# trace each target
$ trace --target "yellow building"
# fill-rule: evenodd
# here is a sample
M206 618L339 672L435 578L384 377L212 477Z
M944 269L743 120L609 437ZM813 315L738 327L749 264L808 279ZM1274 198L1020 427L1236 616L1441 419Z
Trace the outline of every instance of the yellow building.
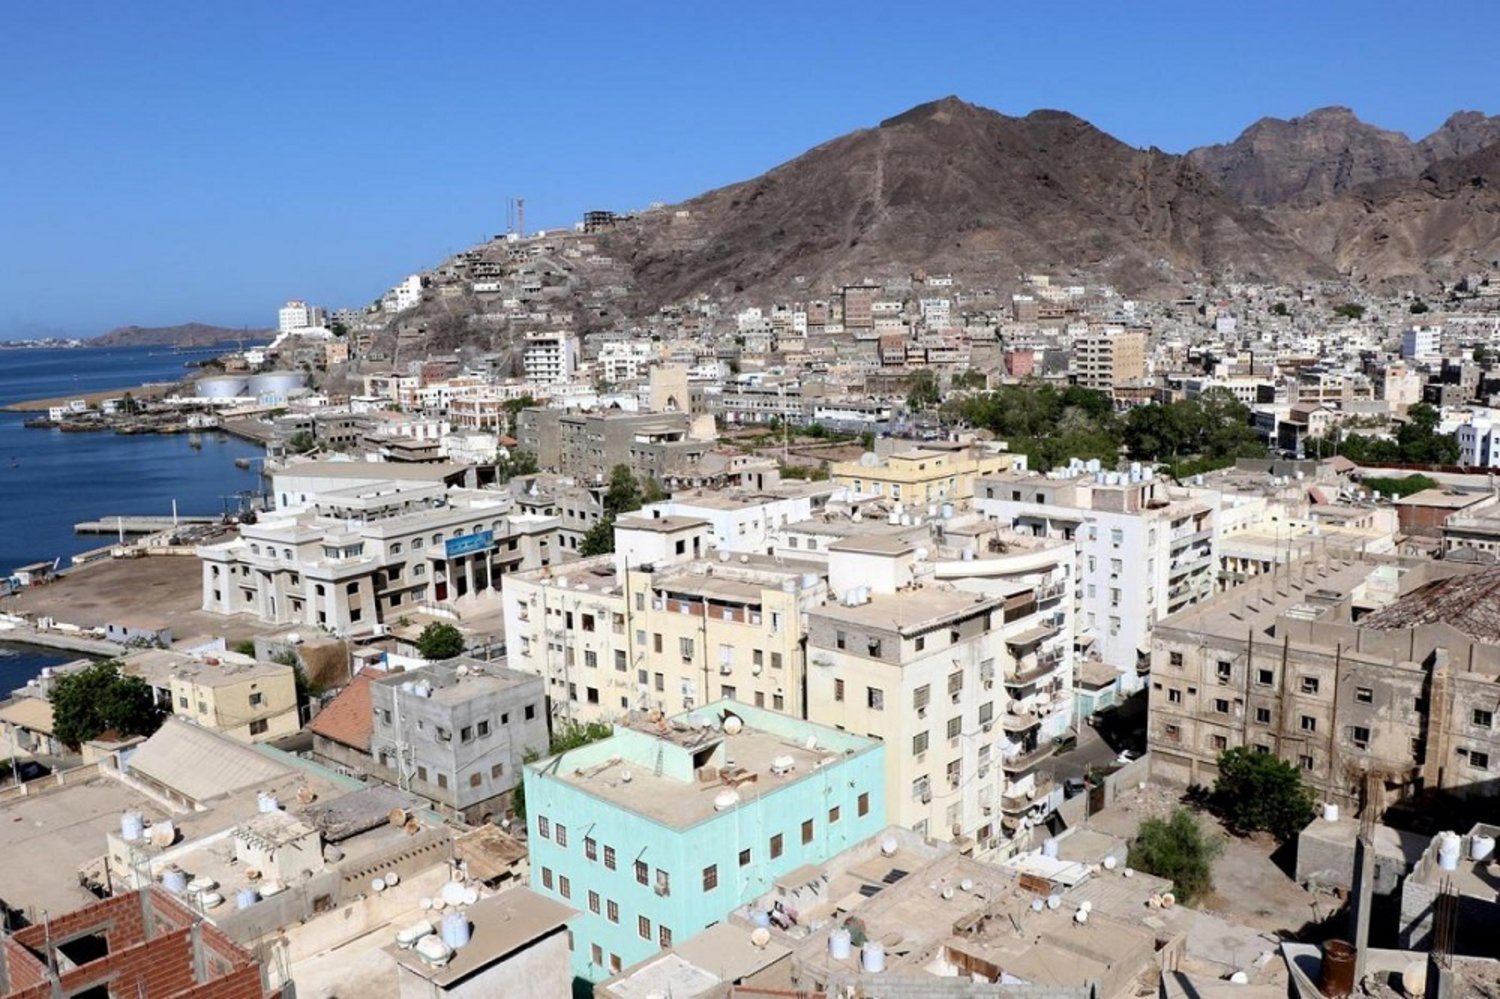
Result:
M979 477L1012 470L1026 470L1026 455L979 445L946 445L938 443L915 446L878 457L868 452L860 461L834 463L829 471L832 480L863 495L883 497L910 506L952 504L965 510L973 500L975 482Z
M158 702L178 716L243 742L264 742L297 732L300 727L294 668L277 663L263 662L234 653L200 656L168 650L147 650L129 655L122 660L126 674L140 676L152 687Z

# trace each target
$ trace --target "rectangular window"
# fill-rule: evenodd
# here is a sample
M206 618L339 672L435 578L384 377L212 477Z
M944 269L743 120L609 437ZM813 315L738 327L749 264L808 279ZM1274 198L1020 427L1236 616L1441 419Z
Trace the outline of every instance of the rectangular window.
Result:
M1468 755L1469 766L1476 770L1487 771L1489 767L1489 754L1485 752L1471 750Z
M554 841L560 847L567 847L567 831L565 826L560 823L556 823L554 829Z
M476 727L477 735L482 738L488 736L490 733L490 722L486 719L478 722Z
M611 923L619 924L619 908L617 903L613 900L606 900L606 916Z
M948 739L953 740L958 738L961 732L962 722L961 716L954 716L948 720L946 730Z
M1263 686L1272 686L1274 683L1274 674L1272 670L1263 668L1258 670L1257 675L1257 684Z
M1302 731L1311 733L1317 731L1317 720L1314 716L1302 715L1300 721L1300 727Z
M597 841L592 837L586 837L584 841L585 851L586 858L591 861L597 861Z
M1182 652L1169 652L1169 666L1180 669L1184 664Z
M655 872L655 891L658 896L670 896L670 874L664 870L658 868Z
M1301 755L1299 758L1299 766L1306 771L1312 771L1315 765L1314 758L1309 755Z
M739 867L745 867L750 865L752 857L752 851L748 848L740 850L739 857Z
M694 652L694 643L692 638L679 638L679 646L680 656L684 661L688 661L692 660Z
M1216 713L1224 714L1228 714L1230 709L1228 699L1219 698L1214 700L1214 709Z
M923 731L913 737L912 750L913 755L919 755L927 751L929 739L927 731Z
M717 865L710 865L702 869L702 879L703 889L705 892L715 890L718 885Z
M640 938L649 942L652 938L652 927L650 919L643 914L638 917L638 934Z
M1227 738L1222 735L1211 735L1210 740L1211 748L1217 751L1223 751L1227 746Z
M1300 682L1300 689L1302 694L1316 694L1319 692L1320 684L1319 678L1310 676L1303 676Z
M1373 703L1373 692L1372 688L1364 687L1355 687L1354 699L1356 703L1368 704Z
M814 833L814 820L808 819L803 821L801 828L801 840L803 845L808 845L813 841Z
M566 876L559 876L559 892L562 897L566 899L571 899L571 890L570 879Z
M591 890L588 893L588 903L589 911L594 914L600 914L601 910L601 899L597 891Z
M1363 749L1367 749L1370 743L1371 735L1370 729L1365 726L1351 726L1350 731L1350 741L1356 748Z
M857 814L861 817L868 815L869 809L869 792L862 792L857 799Z
M553 873L551 869L547 867L542 867L542 881L544 888L551 890L553 886Z
M672 932L666 925L658 925L658 944L661 949L668 949L672 947Z
M913 696L913 702L914 706L919 712L925 710L928 706L930 702L930 685L924 685L915 689Z
M1231 661L1221 660L1216 663L1216 674L1218 679L1223 682L1228 682L1232 676L1232 665Z
M544 839L549 838L549 821L547 817L543 816L538 816L538 835Z
M249 732L252 736L266 733L269 727L268 720L264 719L259 719L250 721L249 728Z
M634 865L635 880L642 885L647 885L649 882L649 866L643 861L637 860Z
M594 966L603 967L603 953L600 944L591 944L591 962Z
M1489 710L1475 708L1472 712L1472 723L1476 726L1488 729L1493 727L1493 712Z
M845 683L843 679L834 679L834 700L837 702L843 702L845 699Z
M1255 710L1255 719L1258 724L1270 724L1272 715L1270 709L1266 707L1257 707Z
M616 870L616 853L613 847L606 845L604 848L604 864L607 870Z
M963 688L963 675L962 671L957 671L950 674L948 678L947 688L951 698L956 698L961 692Z
M1168 701L1172 704L1180 704L1183 700L1183 695L1181 689L1177 688L1170 688L1168 691Z
M839 806L835 806L829 809L827 822L830 825L836 824L839 820L840 816L840 810Z
M770 859L777 859L782 855L783 849L783 835L779 833L771 837L769 843L769 853Z
M872 710L883 710L883 689L874 687L867 687L867 707Z

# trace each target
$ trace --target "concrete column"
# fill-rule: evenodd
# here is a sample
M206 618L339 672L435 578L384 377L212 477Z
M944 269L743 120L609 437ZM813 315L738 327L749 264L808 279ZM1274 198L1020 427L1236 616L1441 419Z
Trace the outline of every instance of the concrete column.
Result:
M475 592L475 583L473 571L473 555L462 557L467 587L467 592L471 597Z

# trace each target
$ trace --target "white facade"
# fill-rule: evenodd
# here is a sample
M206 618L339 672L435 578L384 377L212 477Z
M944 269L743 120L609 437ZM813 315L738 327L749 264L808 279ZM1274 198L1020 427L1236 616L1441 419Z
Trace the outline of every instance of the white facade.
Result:
M1460 463L1472 467L1495 468L1500 467L1500 438L1497 438L1497 428L1491 419L1476 417L1470 422L1457 427L1456 435L1460 446Z
M1417 326L1402 332L1401 355L1403 359L1433 359L1440 356L1441 334L1441 327Z
M578 338L572 333L557 332L553 333L530 333L526 338L523 359L526 380L532 384L542 386L564 383L571 379L577 367Z
M394 287L383 297L381 305L384 312L393 313L405 311L420 305L423 280L421 274L411 274Z
M326 319L326 314L324 310L300 300L290 300L278 310L278 332L284 334L305 329L324 326Z

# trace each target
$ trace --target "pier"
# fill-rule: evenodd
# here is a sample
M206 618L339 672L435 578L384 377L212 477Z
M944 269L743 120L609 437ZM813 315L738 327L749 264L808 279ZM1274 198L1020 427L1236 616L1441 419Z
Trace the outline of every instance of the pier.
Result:
M75 523L74 528L76 534L116 535L122 533L129 535L149 534L167 531L179 526L216 523L217 518L205 516L180 516L175 519L171 516L127 516L110 516L97 520Z

